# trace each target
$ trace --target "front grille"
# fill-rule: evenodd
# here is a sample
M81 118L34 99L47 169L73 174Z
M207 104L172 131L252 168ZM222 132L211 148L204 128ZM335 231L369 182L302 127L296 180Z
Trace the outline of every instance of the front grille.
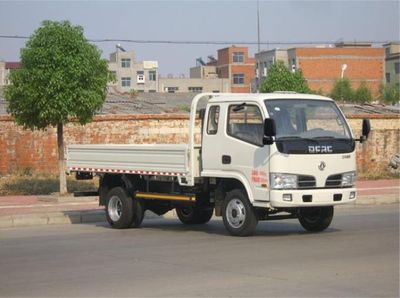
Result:
M316 181L314 177L313 176L309 176L301 175L302 176L298 176L298 187L301 188L314 188L316 185Z
M337 175L332 175L327 178L325 185L327 187L334 187L341 186L342 180L342 174L335 174Z

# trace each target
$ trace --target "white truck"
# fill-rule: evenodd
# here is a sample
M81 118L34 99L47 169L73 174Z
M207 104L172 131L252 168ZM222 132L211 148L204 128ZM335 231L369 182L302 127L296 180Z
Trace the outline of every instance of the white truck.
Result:
M296 218L306 230L315 232L325 230L331 223L335 205L354 202L356 198L355 180L356 168L355 143L366 141L370 130L369 120L363 119L362 135L355 139L341 111L332 99L315 95L281 92L268 94L254 94L202 93L195 96L192 100L187 144L174 144L72 145L67 147L67 172L76 172L77 179L91 179L95 173L100 176L99 192L99 204L105 206L107 220L113 228L121 229L140 226L146 209L161 215L175 208L180 221L186 224L204 224L210 220L214 212L216 216L222 216L224 224L229 233L236 236L252 236L259 220L270 220ZM195 144L195 135L197 114L201 121L201 144ZM205 101L206 107L197 111L200 100Z

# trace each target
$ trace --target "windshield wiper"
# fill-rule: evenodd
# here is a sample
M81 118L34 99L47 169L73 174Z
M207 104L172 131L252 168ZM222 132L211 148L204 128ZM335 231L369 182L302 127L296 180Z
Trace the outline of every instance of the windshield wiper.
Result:
M276 139L277 142L281 141L292 140L297 140L308 141L319 144L318 140L311 138L304 138L297 136L286 136L284 137L280 137Z
M317 137L312 138L314 139L333 139L336 137L330 136L321 136Z
M347 142L352 140L349 138L339 138L331 136L323 136L319 137L316 137L312 139L319 140L334 140L336 141Z

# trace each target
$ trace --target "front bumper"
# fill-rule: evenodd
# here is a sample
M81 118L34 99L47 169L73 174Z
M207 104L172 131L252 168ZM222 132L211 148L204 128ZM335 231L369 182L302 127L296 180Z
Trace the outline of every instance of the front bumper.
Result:
M272 207L291 207L324 206L329 206L345 204L354 202L356 199L356 188L337 188L335 189L312 189L280 190L270 190L270 203ZM354 198L350 199L351 192L354 194ZM288 199L289 195L291 195L291 200Z

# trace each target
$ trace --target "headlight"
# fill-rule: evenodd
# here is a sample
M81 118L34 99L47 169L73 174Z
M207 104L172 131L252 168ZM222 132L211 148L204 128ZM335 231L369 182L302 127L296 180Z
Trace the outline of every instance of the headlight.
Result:
M342 174L342 187L345 187L354 186L356 178L356 172L352 171L354 172L349 172Z
M271 173L270 176L270 188L273 189L290 189L297 188L297 175L288 174L276 173Z

